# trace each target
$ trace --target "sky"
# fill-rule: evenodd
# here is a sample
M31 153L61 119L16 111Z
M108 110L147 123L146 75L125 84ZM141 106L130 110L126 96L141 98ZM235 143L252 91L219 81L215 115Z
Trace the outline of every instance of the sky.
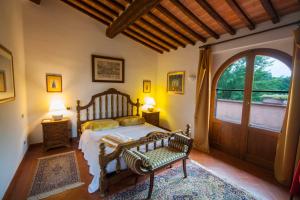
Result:
M273 61L273 65L269 67L265 68L270 71L274 77L287 76L291 76L291 71L287 65L286 65L282 62L276 59L269 57L269 59Z

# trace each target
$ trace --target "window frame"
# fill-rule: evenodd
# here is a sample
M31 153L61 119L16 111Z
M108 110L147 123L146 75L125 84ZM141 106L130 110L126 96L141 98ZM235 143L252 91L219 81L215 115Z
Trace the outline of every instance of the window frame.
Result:
M227 68L236 61L244 57L246 58L246 68L245 83L245 89L240 91L244 91L244 95L246 93L245 90L249 90L249 88L246 88L248 79L247 76L249 76L249 71L248 73L249 68L253 68L252 71L252 76L254 71L254 63L249 63L249 57L250 59L251 57L254 62L255 56L259 55L272 57L282 62L291 69L291 79L293 75L292 64L292 56L288 54L287 53L276 49L264 48L255 48L257 49L252 49L244 51L241 52L234 55L228 59L218 68L213 77L211 95L210 116L210 129L212 128L212 124L216 121L228 123L233 123L233 122L221 120L216 118L215 114L216 112L216 102L217 92L218 88L217 87L219 79ZM240 124L237 125L242 125L242 119ZM244 117L242 113L241 119ZM290 93L290 91L288 91L288 96ZM250 118L250 111L248 114ZM251 124L247 124L248 127ZM250 88L251 90L252 92L252 88ZM252 87L252 82L251 85ZM231 90L234 91L236 90Z

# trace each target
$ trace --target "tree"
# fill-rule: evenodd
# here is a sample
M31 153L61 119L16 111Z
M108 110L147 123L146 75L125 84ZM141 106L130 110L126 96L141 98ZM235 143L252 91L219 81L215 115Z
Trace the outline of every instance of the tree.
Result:
M274 60L269 57L265 56L256 56L254 66L254 76L252 88L253 88L252 97L252 101L256 101L259 102L263 100L263 95L279 94L275 92L255 92L258 91L274 91L278 90L283 91L288 91L290 83L290 77L287 76L275 77L274 78L272 74L267 68L273 65ZM243 100L245 83L246 70L246 66L247 62L245 57L236 61L226 68L220 78L218 82L217 89L218 87L217 95L218 99L239 100L239 101ZM240 91L231 91L233 90L242 90Z

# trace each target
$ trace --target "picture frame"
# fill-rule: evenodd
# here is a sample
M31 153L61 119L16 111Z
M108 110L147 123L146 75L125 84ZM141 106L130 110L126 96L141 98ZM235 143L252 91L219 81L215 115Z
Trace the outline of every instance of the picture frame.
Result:
M120 83L124 83L125 67L125 63L124 59L120 58L111 57L95 55L92 55L92 81L95 82L103 82Z
M62 92L62 75L58 74L46 74L46 84L47 92Z
M143 93L151 93L151 80L143 80Z
M0 70L0 92L6 92L7 91L6 86L6 82L5 71L4 70Z
M6 48L4 46L0 45L0 103L3 103L15 100L15 85L14 74L13 57L12 52Z
M169 72L167 75L167 92L173 94L184 94L185 80L185 72L183 71L177 71L175 72Z

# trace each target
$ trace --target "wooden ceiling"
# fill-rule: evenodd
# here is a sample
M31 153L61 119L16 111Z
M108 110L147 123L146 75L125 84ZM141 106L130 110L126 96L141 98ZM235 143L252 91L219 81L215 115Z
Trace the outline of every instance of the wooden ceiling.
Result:
M246 27L250 30L254 30L257 24L270 20L274 23L278 23L283 16L300 10L300 0L60 0L74 8L92 17L107 26L106 35L111 38L121 33L134 40L160 53L167 52L171 50L175 50L180 47L184 47L189 44L194 45L198 41L205 43L209 37L217 39L223 34L228 33L235 36L237 30Z

